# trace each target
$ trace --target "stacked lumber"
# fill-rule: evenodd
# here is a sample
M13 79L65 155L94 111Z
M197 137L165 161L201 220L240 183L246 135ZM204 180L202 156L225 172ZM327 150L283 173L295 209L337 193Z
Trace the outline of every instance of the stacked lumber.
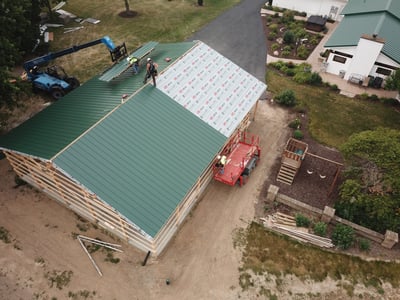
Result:
M260 219L265 227L276 232L286 235L301 242L308 243L315 245L319 247L328 248L334 247L331 239L323 237L309 233L307 229L303 228L296 227L295 218L291 216L280 213L276 213L273 215L269 215L264 218L260 218Z

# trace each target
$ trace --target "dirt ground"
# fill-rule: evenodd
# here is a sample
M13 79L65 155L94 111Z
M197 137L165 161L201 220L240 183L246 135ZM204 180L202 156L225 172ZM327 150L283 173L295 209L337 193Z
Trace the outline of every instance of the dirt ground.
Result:
M239 228L245 227L255 216L254 209L262 187L287 138L287 112L267 101L260 101L255 119L249 131L260 136L263 152L262 160L244 187L230 187L217 182L211 183L204 196L173 240L161 256L156 259L151 258L145 266L141 266L146 254L123 243L124 253L114 255L120 259L118 265L104 261L106 253L96 252L93 256L104 276L99 276L78 242L73 236L76 233L113 242L110 237L79 220L75 214L39 192L27 186L15 188L14 173L6 160L0 160L1 183L0 188L0 223L11 235L11 243L0 242L0 299L67 299L69 295L85 295L90 292L88 299L237 299L241 292L238 284L240 259L240 251L233 247L233 232ZM61 276L55 277L63 271L73 271L69 282L60 288L50 286L51 278L55 282L61 281ZM86 227L90 228L83 232L78 228ZM171 284L166 286L166 279L170 280Z
M112 238L105 233L80 219L75 214L43 194L27 186L15 188L14 173L6 160L0 160L0 233L9 232L10 243L0 242L0 300L25 299L135 299L145 300L160 299L170 300L181 299L260 299L256 291L242 291L239 285L239 270L241 259L240 249L234 247L235 233L257 217L259 208L265 194L265 185L274 182L277 163L290 133L287 125L293 116L289 116L287 111L268 100L259 101L255 120L249 128L249 132L260 136L262 151L261 161L244 187L231 187L214 181L210 184L201 200L161 256L157 258L151 257L145 266L141 266L146 254ZM118 264L105 261L107 257L105 252L97 251L92 255L104 276L100 277L76 239L76 233L90 237L121 244L124 252L113 255L121 260ZM325 282L317 285L288 278L291 289L307 294L310 290L316 293L328 293L324 299L346 299L345 294L334 282ZM307 198L307 189L303 187L302 197ZM312 153L324 154L312 146ZM328 182L328 168L320 169L326 173ZM299 179L309 176L299 174ZM290 192L290 188L282 186L286 191ZM312 165L318 171L318 165ZM275 291L272 285L269 290ZM171 284L166 284L167 278ZM319 193L315 190L314 195Z

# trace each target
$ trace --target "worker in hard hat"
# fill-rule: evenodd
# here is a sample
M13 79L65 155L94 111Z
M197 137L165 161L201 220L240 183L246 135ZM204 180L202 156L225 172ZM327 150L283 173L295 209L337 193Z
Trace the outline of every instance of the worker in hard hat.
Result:
M156 80L155 78L158 74L157 67L158 69L158 64L156 63L149 57L148 59L147 57L146 71L146 75L143 82L144 84L146 83L148 78L152 77L153 81L153 85L156 86Z
M139 70L139 59L136 57L131 57L130 56L129 61L130 66L132 66L134 74L138 74Z
M227 157L224 155L219 155L218 154L217 159L216 167L220 168L219 171L222 175L224 172L224 168L226 164L227 160Z

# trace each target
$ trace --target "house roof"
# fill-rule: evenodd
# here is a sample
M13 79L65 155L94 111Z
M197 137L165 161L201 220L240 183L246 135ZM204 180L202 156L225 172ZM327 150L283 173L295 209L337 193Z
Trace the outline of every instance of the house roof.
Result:
M358 14L370 13L381 12L387 12L400 19L400 2L397 0L378 0L380 1L372 0L349 0L347 4L342 11L341 14L345 15Z
M380 38L386 40L382 52L382 53L400 64L400 40L397 33L400 32L400 18L396 17L396 14L390 13L388 9L395 10L392 8L398 8L397 16L400 12L400 2L396 3L390 0L376 1L367 0L365 1L354 0L349 2L342 12L345 16L324 46L328 48L341 47L357 46L360 36L377 34ZM357 6L359 10L357 12Z
M143 234L153 237L157 234L225 143L233 129L250 110L266 88L264 84L203 43L198 41L194 42L171 44L158 44L151 54L152 59L159 64L159 75L156 88L149 84L143 86L144 69L137 76L128 71L110 82L100 80L98 75L5 136L0 138L0 149L11 150L53 161L56 166L111 206L142 230ZM130 95L122 104L121 99L123 94ZM196 98L195 105L187 105L188 101ZM172 58L169 63L164 58ZM210 74L204 74L208 69Z

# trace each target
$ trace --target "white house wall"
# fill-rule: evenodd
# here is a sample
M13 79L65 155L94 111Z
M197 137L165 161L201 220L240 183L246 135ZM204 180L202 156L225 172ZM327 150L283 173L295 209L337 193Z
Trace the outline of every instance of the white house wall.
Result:
M351 58L346 57L342 56L347 59L345 63L343 63L333 61L334 56L336 55L341 56L340 54L330 53L330 54L327 60L327 65L326 72L331 74L340 75L341 71L346 71L349 67L351 62ZM354 55L355 49L355 47L343 47L341 48L334 48L330 50L335 51L337 51L343 53L349 54L350 55Z
M355 54L351 60L344 78L346 80L350 79L353 76L359 76L363 79L367 77L370 73L384 45L383 43L371 40L364 38L360 38L359 42L357 46Z

